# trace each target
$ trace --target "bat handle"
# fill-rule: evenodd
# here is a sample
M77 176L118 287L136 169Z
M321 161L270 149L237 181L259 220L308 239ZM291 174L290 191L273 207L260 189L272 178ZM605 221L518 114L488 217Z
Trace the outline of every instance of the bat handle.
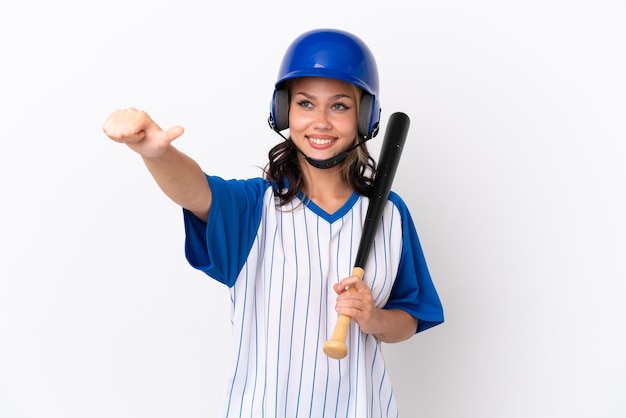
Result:
M339 315L333 332L330 339L323 346L324 353L329 357L335 359L341 359L347 356L348 349L346 344L346 340L351 321L351 317L343 314ZM362 279L365 271L359 267L353 267L352 275L357 276Z

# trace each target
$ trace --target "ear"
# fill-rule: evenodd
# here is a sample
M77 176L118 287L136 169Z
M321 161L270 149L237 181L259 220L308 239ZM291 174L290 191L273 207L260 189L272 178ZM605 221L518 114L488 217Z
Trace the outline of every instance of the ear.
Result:
M368 138L371 136L370 128L370 124L372 117L373 107L374 101L374 97L368 93L363 92L360 102L359 106L358 127L358 132L360 137L363 138L363 137Z
M272 108L273 120L274 124L273 125L274 130L279 132L289 127L289 95L287 90L279 89L275 91Z

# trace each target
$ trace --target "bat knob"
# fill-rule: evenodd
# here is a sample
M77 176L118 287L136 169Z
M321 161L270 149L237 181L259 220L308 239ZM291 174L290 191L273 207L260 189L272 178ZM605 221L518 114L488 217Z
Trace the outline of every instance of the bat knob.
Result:
M347 354L348 350L346 344L340 341L330 339L326 342L323 347L324 353L329 357L335 359L343 359Z

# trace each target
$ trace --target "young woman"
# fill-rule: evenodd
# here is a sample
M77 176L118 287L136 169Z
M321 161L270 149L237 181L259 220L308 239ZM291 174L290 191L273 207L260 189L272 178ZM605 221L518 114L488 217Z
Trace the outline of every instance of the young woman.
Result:
M285 139L269 151L269 162L262 177L242 180L229 180L207 175L193 160L170 144L184 132L180 125L163 131L146 113L132 108L113 112L104 124L104 132L111 139L125 144L141 155L148 169L165 194L183 208L186 233L186 257L191 265L229 287L232 301L233 353L223 406L224 417L397 417L397 407L381 350L381 342L400 342L443 321L443 310L426 265L414 225L404 201L392 191L382 216L363 279L350 275L368 205L368 191L377 170L364 142L376 135L380 117L377 65L368 47L358 37L340 30L313 30L295 39L283 58L271 103L270 126ZM347 340L349 355L341 360L330 359L321 350L336 325L338 313L353 318Z

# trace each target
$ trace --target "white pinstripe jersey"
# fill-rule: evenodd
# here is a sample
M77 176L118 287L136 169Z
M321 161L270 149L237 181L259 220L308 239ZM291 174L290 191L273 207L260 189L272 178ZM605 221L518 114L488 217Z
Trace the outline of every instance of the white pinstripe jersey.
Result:
M348 356L341 360L329 359L321 349L332 332L338 318L335 309L336 294L331 286L351 274L369 199L355 193L341 209L330 216L313 203L296 200L284 207L277 207L272 188L266 180L225 181L216 177L209 177L214 199L206 225L185 210L187 257L191 265L229 286L232 304L233 352L223 408L223 417L355 417L397 417L398 411L382 354L380 341L371 335L361 333L355 321L351 325L347 342L349 349ZM419 319L419 331L443 322L442 308L426 267L413 224L402 200L393 193L386 206L366 265L364 280L370 287L377 307L404 309Z

